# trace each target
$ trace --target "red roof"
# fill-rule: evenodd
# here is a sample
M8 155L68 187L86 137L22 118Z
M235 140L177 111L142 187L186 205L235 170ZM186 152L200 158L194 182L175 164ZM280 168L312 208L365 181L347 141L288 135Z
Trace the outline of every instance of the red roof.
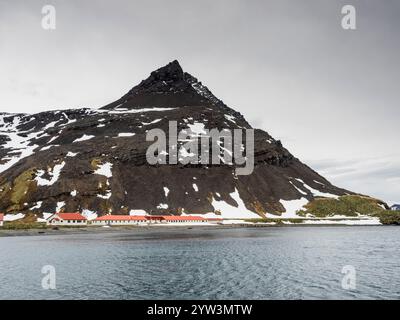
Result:
M150 215L146 216L147 219L152 220L164 220L164 217L166 216L153 215Z
M120 215L105 215L95 219L94 221L110 221L108 220L117 221L136 221L147 220L145 216L138 216Z
M63 220L87 220L86 217L85 217L78 213L56 213L56 217L57 216Z
M0 213L0 221L3 221L4 215L3 213Z
M199 216L163 216L164 220L169 221L203 221L208 219L204 218L203 218Z

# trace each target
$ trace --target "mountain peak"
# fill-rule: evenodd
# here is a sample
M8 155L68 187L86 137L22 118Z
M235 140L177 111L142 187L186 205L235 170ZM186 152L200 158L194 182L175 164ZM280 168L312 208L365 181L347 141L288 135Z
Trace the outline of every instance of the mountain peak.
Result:
M151 93L175 93L183 90L188 89L187 83L185 81L185 74L181 66L177 60L174 60L166 65L152 72L148 78L144 80L138 85L132 88L127 94L133 95L144 92Z
M184 74L183 70L178 61L174 60L166 65L152 72L150 76L147 80L151 79L152 81L156 80L161 81L179 80L183 80Z
M181 66L178 61L179 60L173 60L173 61L164 66L160 68L153 72L160 73L170 75L178 74L182 74L183 76L183 70Z
M138 108L147 106L168 107L195 106L224 106L223 102L214 96L209 89L189 73L183 71L182 67L176 59L166 65L152 72L149 77L142 81L136 86L131 89L128 93L118 100L104 107L104 109L123 108Z

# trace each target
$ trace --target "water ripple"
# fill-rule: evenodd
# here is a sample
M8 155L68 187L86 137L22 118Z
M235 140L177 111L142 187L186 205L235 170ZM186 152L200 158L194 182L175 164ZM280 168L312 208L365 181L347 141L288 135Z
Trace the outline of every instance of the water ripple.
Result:
M297 227L293 228L200 229L138 230L129 232L96 234L92 233L71 236L63 235L0 238L0 299L208 299L396 299L400 298L399 247L400 234L397 227L357 227L353 228L331 227ZM57 273L57 290L43 290L41 286L41 267L46 264L55 265ZM345 265L355 266L357 273L357 286L355 290L345 290L341 287L342 269Z

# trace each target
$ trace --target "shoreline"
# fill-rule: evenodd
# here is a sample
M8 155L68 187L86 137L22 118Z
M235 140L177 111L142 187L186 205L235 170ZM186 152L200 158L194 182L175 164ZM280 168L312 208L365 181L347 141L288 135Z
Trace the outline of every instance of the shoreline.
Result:
M51 228L41 229L0 229L0 238L5 237L34 236L65 235L88 234L86 233L99 234L104 233L106 234L124 232L136 232L143 233L153 231L175 231L193 229L204 229L202 230L211 229L224 229L247 228L281 228L290 227L288 228L297 227L363 227L367 226L372 227L381 227L386 225L371 224L361 225L353 225L333 223L319 224L291 223L293 224L264 224L260 223L256 224L245 223L241 224L237 223L235 224L205 225L194 225L190 226L186 225L172 225L164 226L160 225L144 226L112 226L108 227L100 226L78 227L58 227L58 229Z

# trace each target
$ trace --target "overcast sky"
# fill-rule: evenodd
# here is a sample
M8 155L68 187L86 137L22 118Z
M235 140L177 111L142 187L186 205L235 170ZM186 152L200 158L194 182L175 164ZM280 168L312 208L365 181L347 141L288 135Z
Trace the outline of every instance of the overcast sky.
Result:
M36 112L52 109L102 106L120 97L155 69L175 59L179 60L184 70L199 78L218 97L231 107L242 113L254 127L262 128L278 139L295 155L339 186L381 198L389 202L400 202L400 150L398 141L400 136L400 65L400 0L350 0L272 0L249 1L241 0L158 0L134 1L76 0L44 1L0 0L0 112ZM341 7L346 4L355 5L357 15L357 30L344 30L341 26ZM56 30L44 30L41 25L43 7L46 3L56 7Z

